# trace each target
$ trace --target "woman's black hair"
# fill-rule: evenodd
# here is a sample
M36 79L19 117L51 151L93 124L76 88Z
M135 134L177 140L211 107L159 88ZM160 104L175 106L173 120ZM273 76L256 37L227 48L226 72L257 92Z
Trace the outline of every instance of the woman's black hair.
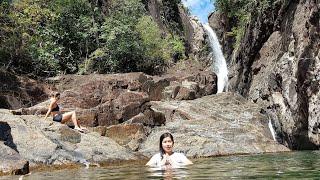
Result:
M168 133L165 133L160 136L159 149L161 157L161 159L163 159L163 155L165 154L164 150L162 146L162 143L163 139L167 138L165 137L170 137L170 138L172 141L174 145L174 140L172 134L171 134L167 132Z

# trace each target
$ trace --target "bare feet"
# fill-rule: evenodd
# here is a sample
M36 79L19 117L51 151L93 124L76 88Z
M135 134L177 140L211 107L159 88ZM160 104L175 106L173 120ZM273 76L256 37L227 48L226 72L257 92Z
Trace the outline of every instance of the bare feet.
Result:
M80 128L79 127L75 127L74 130L76 130L80 132L80 133L84 133L84 131Z

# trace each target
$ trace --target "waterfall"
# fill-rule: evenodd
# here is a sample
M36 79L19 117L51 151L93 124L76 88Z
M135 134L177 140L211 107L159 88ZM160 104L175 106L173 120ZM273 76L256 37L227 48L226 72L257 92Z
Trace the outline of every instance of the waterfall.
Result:
M271 120L269 118L269 121L268 126L271 133L274 141L278 141L276 139L275 131L272 124Z
M205 31L206 31L209 38L210 47L211 47L213 55L213 70L216 74L218 79L217 88L217 93L220 93L224 91L226 92L228 89L228 72L225 58L224 57L221 49L221 45L220 45L217 37L215 33L211 27L207 24L203 24Z

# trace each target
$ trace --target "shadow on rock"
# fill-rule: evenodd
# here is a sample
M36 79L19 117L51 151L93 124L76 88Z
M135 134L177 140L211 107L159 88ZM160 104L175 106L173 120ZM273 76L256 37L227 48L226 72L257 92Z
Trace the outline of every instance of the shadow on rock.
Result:
M15 151L19 153L17 149L17 147L13 141L13 139L11 133L11 128L7 122L0 122L0 141L4 141L4 144L15 150Z

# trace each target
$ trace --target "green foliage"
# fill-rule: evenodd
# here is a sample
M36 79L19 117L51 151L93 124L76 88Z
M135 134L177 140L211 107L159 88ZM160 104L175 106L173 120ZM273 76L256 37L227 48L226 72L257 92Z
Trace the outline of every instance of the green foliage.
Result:
M164 0L160 1L162 2L160 10L161 18L162 22L174 33L172 34L177 34L182 35L183 33L182 21L180 17L179 12L178 4L181 3L181 0Z
M29 64L32 68L32 73L40 75L54 74L58 71L59 67L58 60L56 57L56 55L61 53L62 48L56 41L55 37L53 36L55 33L53 29L51 29L49 25L53 23L58 17L57 14L50 10L48 6L49 1L45 1L40 4L30 1L26 0L24 4L16 4L14 8L19 8L20 13L14 18L16 23L23 26L20 27L24 27L21 33L25 44L24 48L26 50L25 54L27 58L22 60L31 64ZM31 70L29 68L24 70L24 72L28 72Z
M83 61L96 47L96 41L95 35L97 30L96 29L95 19L91 17L94 16L91 5L87 0L57 0L53 6L54 10L58 14L59 18L53 23L51 27L56 33L54 36L57 42L62 46L61 50L62 51L55 55L59 58L59 63L62 71L66 71L68 73L73 73L78 71L78 67Z
M81 66L88 72L97 71L101 73L120 72L142 71L151 74L158 73L165 64L171 60L175 55L178 58L183 57L184 53L184 47L182 41L178 38L170 38L170 36L164 35L150 16L147 16L143 4L137 0L127 0L120 7L118 3L114 6L110 16L106 18L101 29L101 33L100 38L102 46L92 53L89 59Z
M140 68L148 70L149 69L156 69L156 67L163 66L164 63L168 63L172 58L176 60L184 58L185 48L183 43L179 38L175 36L162 34L161 30L159 28L156 23L152 19L150 16L144 16L140 18L140 19L136 27L136 29L139 33L141 37L142 41L141 47L143 47L144 55L144 59L143 63L139 64Z
M136 28L140 35L142 40L142 46L146 56L150 59L162 59L168 61L170 58L170 53L168 44L165 39L161 37L161 32L157 25L152 19L150 16L144 16L140 18L138 24L137 22Z
M13 32L13 28L11 26L10 19L8 16L10 8L9 3L5 1L2 1L0 4L0 25L1 23L0 30L0 65L3 66L7 64L10 58L11 54L10 52L15 49L13 49L14 44L11 45L13 46L9 46L9 44L12 40L9 39L13 38L9 35Z
M2 32L0 50L2 52L0 55L4 60L2 60L4 64L7 68L11 68L16 71L26 73L32 72L39 70L37 66L41 64L33 60L31 51L33 44L35 40L40 38L38 33L42 25L52 20L52 15L45 6L41 6L29 0L22 0L17 4L1 4L1 8L5 8L2 15L3 19L3 24L0 31Z
M83 73L98 72L103 73L120 72L143 71L151 74L157 72L159 67L164 67L166 63L174 59L183 59L185 51L183 42L179 36L173 34L167 35L162 32L157 25L147 13L145 9L145 5L139 0L113 0L108 2L108 8L104 7L104 14L101 6L98 1L84 0L21 0L12 2L8 0L0 2L0 65L19 73L29 73L34 75L47 76L55 75L59 73ZM174 18L173 13L168 11L166 14L167 21L171 26L175 27L176 19L171 22L170 18ZM173 6L168 1L164 1L166 6Z
M14 52L9 55L10 59L6 61L7 66L11 65L16 69L22 73L32 73L38 75L54 75L60 71L71 72L76 72L81 61L95 49L96 24L93 21L92 17L95 12L93 11L90 3L86 0L58 0L54 2L47 0L21 0L9 5L10 10L6 16L11 32L7 33L5 37L6 41L4 44L14 44L14 46L8 45L14 50L3 49L2 52Z
M258 0L260 1L254 0L215 0L214 3L215 6L217 11L226 15L230 22L233 26L232 31L229 35L233 35L235 37L236 41L235 48L239 45L242 38L244 34L246 25L250 21L253 14L254 13L260 13L271 6L276 1L274 0Z
M171 55L174 59L176 61L180 59L184 59L185 57L185 48L184 43L182 39L175 35L171 36L169 38L170 48L171 46L173 53L172 51Z
M101 33L99 38L101 42L101 47L97 49L90 55L90 59L85 62L85 64L91 64L85 71L97 71L101 73L120 72L124 72L137 71L138 69L137 65L140 60L141 62L143 52L140 46L140 38L138 32L135 31L135 24L137 24L138 20L145 12L143 4L138 1L134 0L130 0L123 2L122 6L118 3L114 4L113 10L108 18L107 16L104 22L100 29Z

